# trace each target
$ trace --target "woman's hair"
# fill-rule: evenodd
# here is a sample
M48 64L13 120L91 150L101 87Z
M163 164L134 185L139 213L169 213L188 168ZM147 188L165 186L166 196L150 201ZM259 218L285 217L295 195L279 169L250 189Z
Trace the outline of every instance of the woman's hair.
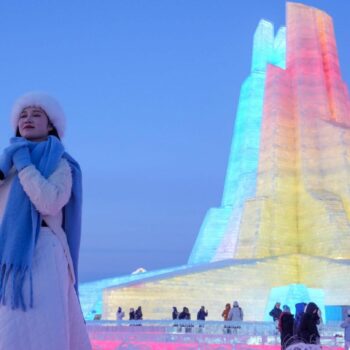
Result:
M317 305L313 302L311 302L307 304L305 311L305 313L311 314L315 312L315 310L318 310L319 309Z
M53 129L49 132L49 135L57 137L60 141L60 138L58 134L57 129L52 125L51 125ZM21 136L19 130L18 126L16 130L16 134L15 136L19 137Z

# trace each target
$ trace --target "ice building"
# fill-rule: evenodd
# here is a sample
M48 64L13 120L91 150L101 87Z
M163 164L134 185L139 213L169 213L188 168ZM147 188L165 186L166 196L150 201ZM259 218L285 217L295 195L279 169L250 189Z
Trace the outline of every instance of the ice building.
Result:
M288 2L286 28L280 28L275 36L273 24L264 20L259 23L254 36L252 65L250 74L242 85L221 206L208 210L187 264L179 267L81 285L81 300L86 317L93 308L103 314L104 319L114 319L116 309L120 304L125 309L141 305L147 319L169 319L172 305L189 307L193 315L203 304L210 310L209 319L220 320L224 304L237 299L244 310L246 320L264 320L276 300L292 305L296 302L314 300L322 306L350 304L350 290L346 276L350 275L350 101L347 88L341 77L333 26L331 17L317 9L300 4Z

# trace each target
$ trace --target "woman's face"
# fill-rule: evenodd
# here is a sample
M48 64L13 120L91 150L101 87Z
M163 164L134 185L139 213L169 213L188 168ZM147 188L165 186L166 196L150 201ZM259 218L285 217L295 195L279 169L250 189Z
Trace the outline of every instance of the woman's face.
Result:
M19 134L23 137L31 141L38 142L46 140L49 134L49 132L53 130L53 128L44 110L39 107L25 107L20 114L18 125Z

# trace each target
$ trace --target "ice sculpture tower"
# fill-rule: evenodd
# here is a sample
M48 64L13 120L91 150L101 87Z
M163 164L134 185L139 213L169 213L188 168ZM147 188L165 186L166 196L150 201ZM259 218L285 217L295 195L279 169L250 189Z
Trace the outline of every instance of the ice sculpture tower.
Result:
M349 153L350 101L347 88L341 78L332 21L325 13L300 4L287 3L287 36L283 27L274 40L272 24L263 21L259 24L254 41L252 73L243 85L237 115L232 147L221 208L210 209L188 263L198 263L221 260L228 258L258 258L296 253L340 259L350 258L350 235L349 216L350 182ZM343 242L338 247L334 242Z
M286 290L296 290L298 285L303 285L303 299L307 293L320 296L324 305L350 304L350 289L344 277L350 274L350 102L348 91L341 77L332 20L325 12L296 3L287 3L287 26L274 35L273 25L266 21L261 21L255 34L251 73L242 86L221 207L209 209L187 265L172 269L144 274L137 279L126 280L103 290L103 316L111 319L118 304L126 307L142 305L148 318L169 318L169 307L176 305L186 305L195 310L202 304L209 308L212 319L219 319L224 303L239 299L248 320L261 320L266 314L271 291L282 287Z

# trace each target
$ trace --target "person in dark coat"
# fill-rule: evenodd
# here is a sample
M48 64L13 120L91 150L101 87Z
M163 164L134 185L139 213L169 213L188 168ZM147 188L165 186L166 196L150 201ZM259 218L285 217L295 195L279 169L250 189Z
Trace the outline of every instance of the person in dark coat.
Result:
M134 308L130 308L129 315L129 320L134 320L135 318L135 313Z
M270 312L269 315L273 318L273 322L274 322L278 321L280 316L282 312L281 308L280 310L280 305L282 305L278 302L277 302L274 307Z
M143 318L142 309L140 305L136 310L135 313L135 320L142 320Z
M191 315L188 308L186 307L184 307L182 312L179 315L179 319L182 320L191 320ZM193 326L193 325L188 323L188 322L183 323L185 324L180 324L180 326L184 326L185 327L185 331L186 333L190 333Z
M172 317L173 320L178 319L179 315L179 313L177 309L178 308L174 306L173 308Z
M283 310L280 316L279 321L278 329L279 329L281 337L281 348L282 350L286 349L289 344L290 340L293 336L294 316L291 314L290 309L287 305L283 305Z
M205 321L205 319L208 315L208 311L204 309L206 308L203 306L201 306L201 307L197 314L197 320L200 320Z
M320 322L319 309L315 303L311 302L307 304L307 305L304 313L301 318L300 324L297 335L306 343L309 344L320 344L320 335L318 331L317 326Z
M293 331L293 334L296 335L298 334L298 330L300 325L300 323L302 316L304 313L305 308L307 304L308 303L301 302L296 304L295 305L295 311L296 309L295 316Z
M179 315L179 319L181 319L190 320L191 318L191 316L188 308L186 307L184 307L182 312Z

